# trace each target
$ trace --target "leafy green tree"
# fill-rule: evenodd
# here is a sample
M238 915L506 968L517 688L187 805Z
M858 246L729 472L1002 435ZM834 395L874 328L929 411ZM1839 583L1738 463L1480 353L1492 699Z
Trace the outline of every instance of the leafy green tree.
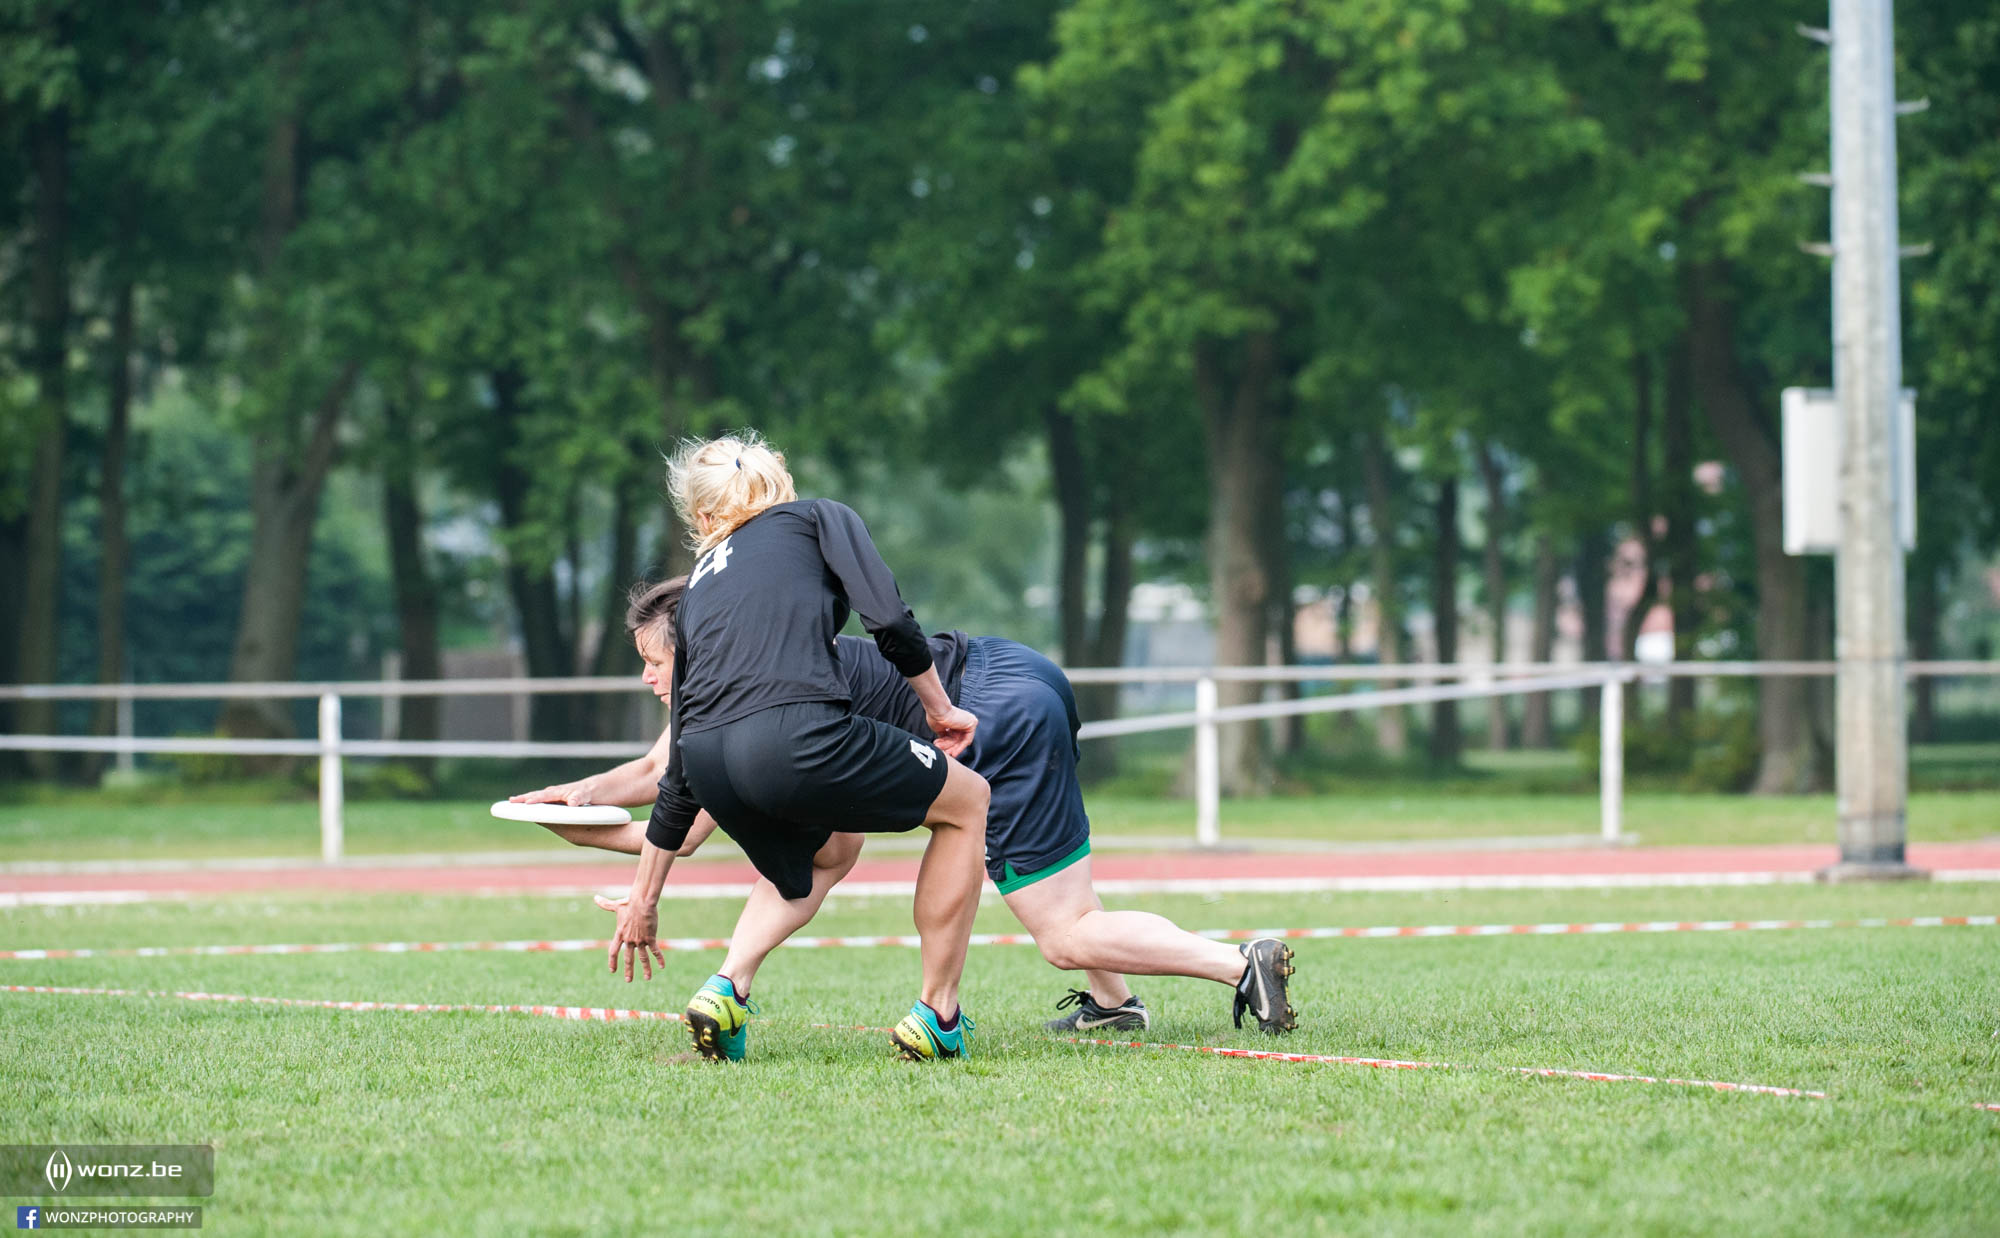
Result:
M1563 357L1570 398L1615 411L1606 427L1625 426L1633 449L1631 528L1647 547L1649 564L1669 560L1676 575L1690 575L1689 407L1699 408L1730 463L1754 549L1740 613L1754 616L1754 647L1761 658L1800 658L1809 652L1806 575L1799 561L1783 553L1780 470L1775 414L1779 386L1808 380L1826 364L1823 276L1795 248L1813 226L1813 209L1796 175L1824 159L1824 62L1768 6L1661 1L1582 10L1551 49L1574 96L1603 126L1605 138L1577 192L1552 203L1545 255L1518 274L1514 295L1524 317ZM1772 677L1760 685L1761 763L1757 786L1768 791L1803 789L1822 779L1804 681ZM1652 474L1650 407L1662 399L1671 461L1667 473L1670 548L1654 546ZM1677 608L1690 602L1692 590L1676 580Z
M20 681L53 680L57 662L57 614L61 569L61 523L69 417L69 380L72 319L73 202L71 186L77 117L81 107L79 24L69 5L49 3L10 6L0 47L0 82L9 149L16 151L9 179L23 192L26 239L26 381L10 402L19 421L10 437L27 450L9 454L8 507L0 533L8 545L0 564L17 570L20 587L9 602L0 635L10 636L7 666ZM54 713L48 703L30 701L17 706L18 726L33 733L51 731ZM50 755L29 753L28 766L46 775L54 766Z
M1899 96L1930 99L1932 107L1900 122L1898 136L1902 168L1905 239L1934 245L1934 253L1906 261L1906 383L1918 391L1918 546L1909 563L1911 654L1918 659L1971 653L1941 622L1955 573L2000 542L2000 363L1992 343L2000 337L2000 301L1992 293L2000 278L2000 215L1993 210L1996 172L2000 172L2000 16L1979 4L1901 5L1898 11ZM1928 739L1937 733L1934 678L1913 680L1915 738Z
M1459 226L1468 163L1475 183L1508 192L1569 159L1594 130L1576 117L1536 44L1546 6L1512 6L1474 14L1455 6L1333 2L1291 7L1252 3L1171 8L1098 0L1077 5L1058 21L1061 50L1045 73L1079 118L1143 117L1129 198L1113 207L1094 274L1122 309L1125 344L1099 371L1113 385L1141 374L1171 376L1201 432L1208 471L1208 569L1221 663L1258 664L1290 584L1283 552L1284 457L1301 436L1326 437L1296 420L1301 382L1324 409L1323 392L1402 390L1413 406L1461 420L1485 350L1440 350L1441 327L1491 321L1494 296L1453 259L1493 245L1494 237ZM1224 748L1227 785L1252 787L1262 780L1261 728L1233 728ZM1234 688L1230 701L1248 699L1257 689Z
M199 28L182 51L196 80L225 84L226 92L209 107L181 117L197 166L238 168L214 195L218 223L231 238L230 267L243 291L230 310L236 344L217 360L233 383L211 389L221 410L250 440L250 541L234 632L229 678L236 681L288 679L295 671L310 546L326 481L338 459L342 426L366 364L369 326L346 279L372 239L367 219L374 187L365 174L369 152L406 121L395 103L402 83L386 51L402 44L401 15L383 6L298 7L278 5L245 9L233 27ZM267 703L240 699L224 709L220 726L233 734L287 733L291 722ZM250 151L255 178L239 173Z

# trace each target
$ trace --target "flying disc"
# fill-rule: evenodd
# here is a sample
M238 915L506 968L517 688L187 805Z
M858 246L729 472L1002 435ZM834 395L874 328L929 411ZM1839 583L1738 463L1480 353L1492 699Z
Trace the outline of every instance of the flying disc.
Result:
M499 819L540 824L600 826L628 824L632 819L630 813L623 807L600 805L574 806L558 803L518 803L504 799L493 804L490 810L492 816Z

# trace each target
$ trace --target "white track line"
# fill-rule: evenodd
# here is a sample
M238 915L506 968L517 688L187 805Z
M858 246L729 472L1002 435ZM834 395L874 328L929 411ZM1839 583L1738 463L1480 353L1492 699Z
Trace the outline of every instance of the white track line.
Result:
M1766 1085L1544 1068L1512 1067L1471 1067L1460 1064L1330 1055L1285 1053L1274 1051L1136 1041L1119 1041L1067 1038L1072 1043L1095 1046L1190 1051L1228 1057L1285 1062L1354 1065L1375 1068L1461 1070L1494 1069L1535 1076L1602 1082L1620 1082L1693 1087L1713 1090L1816 1099L1831 1099L1825 1092Z
M191 1001L265 1005L361 1012L522 1014L583 1022L646 1021L681 1021L683 1016L671 1012L551 1005L435 1004L301 999L201 992L3 985L0 992L51 995L173 998ZM1829 1093L1768 1085L1533 1067L1478 1067L1447 1063L1286 1052L1155 1042L1066 1038L1070 1043L1093 1047L1176 1050L1240 1059L1297 1063L1350 1065L1388 1069L1497 1070L1515 1074L1596 1082L1637 1083L1821 1100L1831 1099ZM890 1029L863 1026L812 1024L814 1028L882 1033ZM2000 1104L1974 1103L1973 1108L2000 1112Z
M1212 940L1239 941L1267 937L1291 939L1375 939L1688 933L1832 929L1964 927L2000 927L2000 915L1960 915L1893 918L1621 921L1508 924L1237 929L1199 931L1198 935ZM4 950L0 961L41 961L66 959L308 955L316 954L489 952L572 953L608 950L608 939L525 939L513 940L443 942L417 941ZM916 948L921 942L915 935L849 935L790 938L783 947L811 949L901 947ZM666 938L657 943L663 952L692 952L727 950L728 938ZM982 946L1033 945L1034 939L1026 933L974 934L970 944Z
M1117 895L1207 895L1257 893L1396 893L1471 890L1605 889L1768 886L1816 883L1817 875L1809 871L1564 874L1402 875L1347 877L1269 877L1132 879L1098 878L1093 882L1098 893ZM568 885L531 887L515 886L485 887L466 893L486 897L623 895L629 891L625 886ZM742 899L751 891L750 883L675 884L670 881L661 894L666 899ZM910 898L915 885L908 881L848 881L835 887L835 895L852 898L877 897ZM1933 870L1932 880L1941 883L2000 883L2000 869ZM981 896L992 899L998 895L989 884Z
M188 891L108 890L92 891L48 891L0 892L0 909L36 906L67 906L147 903L157 901L185 901L195 897Z

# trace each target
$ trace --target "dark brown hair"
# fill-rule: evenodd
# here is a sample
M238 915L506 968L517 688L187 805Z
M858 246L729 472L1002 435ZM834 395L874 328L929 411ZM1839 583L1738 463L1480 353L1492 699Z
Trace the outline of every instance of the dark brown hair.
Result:
M625 623L629 634L636 640L654 642L662 649L672 649L679 604L688 583L687 575L680 575L658 583L639 582L629 593Z

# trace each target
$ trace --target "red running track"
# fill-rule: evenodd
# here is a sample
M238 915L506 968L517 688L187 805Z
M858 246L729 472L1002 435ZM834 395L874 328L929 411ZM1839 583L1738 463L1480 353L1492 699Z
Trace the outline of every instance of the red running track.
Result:
M1329 889L1449 887L1470 884L1518 885L1657 884L1755 883L1806 880L1838 858L1832 845L1791 845L1370 853L1168 852L1145 854L1101 853L1091 857L1098 884L1135 891L1164 884L1191 889L1211 882L1242 889L1323 888ZM272 869L0 875L0 904L112 890L133 897L199 896L281 891L408 893L534 893L624 886L631 880L631 860L580 864L373 866L363 860L335 866L306 865ZM2000 841L1911 845L1908 858L1918 867L1965 879L2000 880ZM693 859L677 865L667 886L724 897L748 886L756 876L746 861ZM860 861L846 883L884 894L913 882L919 865L915 855Z

